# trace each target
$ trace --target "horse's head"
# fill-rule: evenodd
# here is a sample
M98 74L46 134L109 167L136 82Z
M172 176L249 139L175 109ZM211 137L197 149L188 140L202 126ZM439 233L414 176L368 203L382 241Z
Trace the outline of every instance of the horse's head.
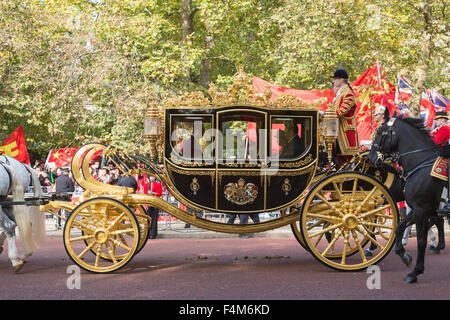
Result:
M384 114L384 123L377 129L377 133L375 138L371 149L368 156L369 161L375 166L381 165L384 161L386 157L397 151L398 147L398 139L394 127L395 122L397 119L395 115L391 118L389 116L389 111L387 107Z

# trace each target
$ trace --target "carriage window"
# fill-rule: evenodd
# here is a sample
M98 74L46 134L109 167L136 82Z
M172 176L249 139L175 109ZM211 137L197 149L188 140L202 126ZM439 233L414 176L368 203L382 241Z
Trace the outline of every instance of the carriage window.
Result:
M295 117L273 117L271 123L271 158L278 158L282 160L293 160L298 158L309 149L311 142L311 118Z
M224 115L220 120L221 120L219 127L221 131L221 146L219 146L219 158L229 163L237 162L241 163L247 161L251 163L256 163L262 158L264 158L264 141L263 143L264 135L263 129L264 123L264 115L252 115L233 112L233 113Z
M173 116L171 120L171 140L172 152L179 155L188 160L202 160L206 151L210 146L212 142L211 127L212 129L212 117L206 116Z

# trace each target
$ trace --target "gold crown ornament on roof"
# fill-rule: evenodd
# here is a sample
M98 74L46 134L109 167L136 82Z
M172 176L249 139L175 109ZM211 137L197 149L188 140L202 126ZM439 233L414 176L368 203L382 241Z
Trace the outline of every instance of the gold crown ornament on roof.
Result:
M248 77L247 73L244 72L244 69L242 65L241 64L238 68L238 72L235 73L234 78L234 84L238 86L243 86L241 87L248 85Z

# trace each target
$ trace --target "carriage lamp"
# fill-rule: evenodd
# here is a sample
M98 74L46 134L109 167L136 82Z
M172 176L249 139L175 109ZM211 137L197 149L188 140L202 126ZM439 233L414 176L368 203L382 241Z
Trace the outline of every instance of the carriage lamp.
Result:
M331 164L332 156L332 151L333 145L338 137L338 131L339 119L336 114L332 105L329 105L325 111L323 116L322 127L322 132L324 136L327 148L328 156L328 160Z
M145 116L144 121L144 137L148 138L150 142L150 156L152 160L157 152L156 147L156 143L162 132L161 127L161 120L158 109L155 103L150 103L150 107Z

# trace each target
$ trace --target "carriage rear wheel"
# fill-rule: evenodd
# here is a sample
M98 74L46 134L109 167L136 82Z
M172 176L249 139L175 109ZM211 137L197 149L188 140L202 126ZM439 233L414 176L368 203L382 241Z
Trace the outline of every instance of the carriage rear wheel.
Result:
M127 264L138 250L140 242L140 223L130 208L120 201L110 198L100 197L87 200L76 207L72 212L66 222L64 229L64 243L66 251L70 257L77 265L86 270L92 272L103 273L115 271Z
M362 270L373 264L380 262L390 251L394 243L395 231L398 221L398 212L397 207L389 191L373 177L364 173L352 172L338 172L330 175L318 182L310 191L303 204L300 219L300 230L306 245L311 253L322 263L334 269L348 271ZM366 256L365 251L371 242L377 247L372 256Z

